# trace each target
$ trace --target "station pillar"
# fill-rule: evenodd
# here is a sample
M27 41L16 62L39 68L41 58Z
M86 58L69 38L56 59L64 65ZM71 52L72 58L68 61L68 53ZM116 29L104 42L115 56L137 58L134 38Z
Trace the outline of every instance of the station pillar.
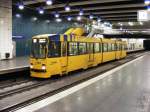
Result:
M13 48L12 41L12 0L0 0L0 60L4 59L8 59L12 58L12 52Z

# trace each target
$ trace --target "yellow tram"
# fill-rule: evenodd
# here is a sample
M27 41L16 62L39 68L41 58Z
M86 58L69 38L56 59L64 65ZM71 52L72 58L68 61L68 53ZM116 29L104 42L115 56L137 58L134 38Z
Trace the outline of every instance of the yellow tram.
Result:
M30 61L31 65L30 64L31 76L33 77L44 78L48 78L52 76L53 75L57 75L57 74L61 75L66 74L71 71L74 71L80 69L86 69L90 67L96 66L99 64L113 60L120 59L126 57L126 42L122 41L108 39L94 38L86 37L81 35L84 33L84 32L82 28L71 28L64 34L56 35L58 34L49 34L34 36L32 39L31 57Z

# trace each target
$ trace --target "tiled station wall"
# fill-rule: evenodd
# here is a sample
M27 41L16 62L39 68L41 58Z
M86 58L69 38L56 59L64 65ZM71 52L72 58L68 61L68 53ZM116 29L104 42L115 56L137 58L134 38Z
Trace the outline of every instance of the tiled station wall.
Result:
M72 26L72 24L71 22L63 21L59 23L55 22L55 20L51 20L50 18L50 17L47 19L48 18L43 18L44 15L41 16L37 14L33 14L33 16L30 12L30 14L26 13L25 12L21 13L21 17L19 18L16 17L16 14L18 14L18 12L13 12L13 22L12 26L13 36L16 36L12 40L16 42L16 56L28 56L30 54L31 40L32 36L34 36L40 34L55 34L64 33L66 29L67 29ZM36 17L38 19L35 21L32 19ZM50 20L50 23L47 23L46 20L48 20Z

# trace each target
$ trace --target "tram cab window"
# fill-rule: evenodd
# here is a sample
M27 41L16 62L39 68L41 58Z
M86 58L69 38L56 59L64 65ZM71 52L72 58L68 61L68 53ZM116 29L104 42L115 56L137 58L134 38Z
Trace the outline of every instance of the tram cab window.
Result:
M108 44L107 43L103 43L103 52L107 52L108 50Z
M78 55L78 46L76 42L70 42L68 46L68 51L70 56Z
M80 43L78 44L79 46L79 54L86 54L87 50L86 47L86 43Z
M95 43L94 46L94 52L96 53L100 52L100 48L99 43Z
M111 43L108 43L108 52L111 52L112 50L112 48Z
M48 47L48 57L60 57L61 52L60 47L61 49L60 45L61 47L60 41L50 41Z
M46 58L46 52L47 48L46 50L47 42L47 41L48 40L44 39L40 38L42 39L33 39L32 42L31 55L31 57L36 58Z

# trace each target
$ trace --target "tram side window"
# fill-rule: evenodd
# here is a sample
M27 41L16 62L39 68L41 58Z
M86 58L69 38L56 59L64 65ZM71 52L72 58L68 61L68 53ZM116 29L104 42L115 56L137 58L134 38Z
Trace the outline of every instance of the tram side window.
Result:
M112 48L111 43L108 43L108 52L111 52L112 50Z
M115 50L118 51L118 44L115 44Z
M103 43L103 52L107 52L108 50L108 44L107 43Z
M100 48L99 43L95 43L94 46L94 52L96 53L100 52Z
M86 54L87 53L86 44L87 43L80 43L78 44L79 46L79 54L81 55L82 54Z
M128 48L126 44L125 46L125 50L128 50Z
M115 51L115 44L112 44L112 51Z
M102 52L102 45L103 44L99 43L99 51Z
M68 47L69 51L69 55L71 56L78 55L78 47L77 43L73 42L70 42Z
M94 53L94 43L90 43L92 42L88 43L87 44L87 52L90 53Z
M122 50L126 50L126 45L123 44L122 46Z
M61 42L59 41L50 41L48 47L48 57L59 57L61 54L61 50L60 47L61 49L60 45L61 47Z
M120 50L122 50L122 44L120 44L119 47Z
M124 45L121 44L122 48L121 46L122 50L124 50Z
M120 49L120 44L116 44L116 50L119 51Z

